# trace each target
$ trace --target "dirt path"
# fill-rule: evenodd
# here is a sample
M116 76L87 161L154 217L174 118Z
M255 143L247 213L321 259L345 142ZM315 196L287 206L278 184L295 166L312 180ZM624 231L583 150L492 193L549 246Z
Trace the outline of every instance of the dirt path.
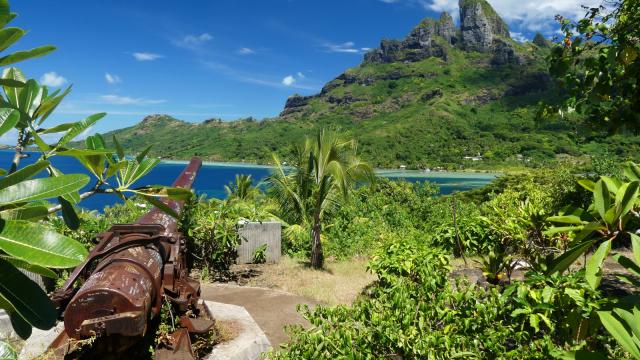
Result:
M223 284L202 284L202 298L207 300L243 306L252 316L265 333L274 348L277 348L280 344L288 341L288 337L283 330L285 325L294 324L308 325L308 323L296 310L297 304L307 304L311 306L317 305L318 303L310 299L277 290L263 288L251 287Z

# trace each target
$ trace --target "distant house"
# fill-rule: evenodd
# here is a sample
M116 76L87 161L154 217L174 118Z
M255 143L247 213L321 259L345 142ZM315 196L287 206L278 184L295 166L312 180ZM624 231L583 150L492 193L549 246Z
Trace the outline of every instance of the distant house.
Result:
M482 161L483 159L483 157L479 155L475 156L466 156L463 158L464 160L477 161Z
M406 170L407 166L405 165L400 165L400 170Z

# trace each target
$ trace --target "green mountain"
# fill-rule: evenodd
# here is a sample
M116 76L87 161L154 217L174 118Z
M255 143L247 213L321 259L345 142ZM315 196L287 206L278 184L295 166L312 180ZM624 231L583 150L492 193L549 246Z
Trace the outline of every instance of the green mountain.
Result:
M549 50L548 42L538 35L536 43L519 44L511 39L507 25L485 0L461 0L460 26L455 26L452 17L445 13L438 19L425 19L402 40L383 40L378 48L367 53L362 64L345 72L324 86L319 94L311 96L293 95L288 99L280 116L260 121L251 118L228 122L212 119L196 125L163 115L151 115L135 126L113 132L125 147L134 151L154 143L152 154L168 158L187 158L195 154L209 160L266 163L271 162L271 153L275 152L286 159L292 144L322 128L331 128L358 139L360 153L366 160L378 167L393 167L403 165L413 168L437 167L458 168L462 166L485 167L533 163L564 157L578 157L606 149L590 134L576 130L567 120L548 119L543 122L536 120L542 101L549 103L558 99L559 95L547 73L544 59Z

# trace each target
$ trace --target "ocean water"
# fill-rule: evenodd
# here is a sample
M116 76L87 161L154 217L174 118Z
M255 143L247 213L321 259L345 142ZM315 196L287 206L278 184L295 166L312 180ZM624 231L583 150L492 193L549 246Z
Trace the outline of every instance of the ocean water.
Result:
M205 163L198 175L194 187L197 194L215 198L222 198L226 196L224 186L235 181L235 174L242 174L251 175L255 184L270 174L271 168L266 166L226 163ZM409 181L430 181L438 184L442 194L449 194L454 191L463 191L481 187L488 184L495 179L496 175L477 173L460 173L438 172L427 173L416 171L403 171L379 170L377 175L395 179L405 179ZM186 165L186 162L174 161L166 161L157 166L146 176L140 180L136 186L151 185L170 185ZM97 194L84 200L80 205L84 208L91 210L101 210L105 207L120 202L116 196L108 194ZM57 156L51 159L53 165L65 173L88 173L78 161L71 157ZM0 168L8 169L12 160L13 152L6 150L0 150ZM27 153L31 156L21 161L21 166L33 163L37 160L37 153ZM91 183L86 188L90 188Z

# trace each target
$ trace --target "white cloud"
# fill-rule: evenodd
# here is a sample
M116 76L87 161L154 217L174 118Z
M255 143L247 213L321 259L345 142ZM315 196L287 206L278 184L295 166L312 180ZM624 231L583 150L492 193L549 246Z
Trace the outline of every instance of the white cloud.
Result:
M577 19L583 17L586 12L580 5L584 5L592 7L600 4L602 0L524 0L518 1L516 5L513 0L487 0L504 19L513 27L525 29L529 31L539 31L548 33L554 30L557 26L554 20L555 15L559 14L572 19ZM450 12L454 17L459 13L458 0L407 0L410 1L416 1L428 10L437 11L445 11Z
M68 82L67 79L53 71L44 74L40 79L40 83L43 85L53 87L59 87Z
M299 72L298 71L297 76L300 79L304 79L307 77L303 74L305 73Z
M199 35L186 35L181 39L174 41L175 45L186 48L190 49L194 49L199 47L203 45L203 44L212 40L213 36L208 33L203 33Z
M153 61L164 57L163 55L159 54L144 52L136 52L132 54L134 58L138 61Z
M327 43L323 45L325 47L327 52L334 53L345 53L358 54L363 52L363 50L361 49L355 48L355 43L351 41L350 41L340 44Z
M166 100L160 99L135 98L124 96L114 95L110 94L111 95L103 95L99 97L104 103L118 105L152 105L164 103L166 102Z
M395 3L401 0L380 0L381 2L389 4Z
M523 43L529 41L529 39L523 34L519 32L510 32L510 34L511 38L517 42Z
M108 83L114 85L112 84L117 84L122 82L122 79L117 75L111 74L109 73L105 73L105 79L107 82Z
M250 55L255 53L255 50L251 49L252 48L243 47L238 50L238 53L241 55Z
M296 81L296 80L292 75L288 75L282 80L282 84L286 86L292 86Z

